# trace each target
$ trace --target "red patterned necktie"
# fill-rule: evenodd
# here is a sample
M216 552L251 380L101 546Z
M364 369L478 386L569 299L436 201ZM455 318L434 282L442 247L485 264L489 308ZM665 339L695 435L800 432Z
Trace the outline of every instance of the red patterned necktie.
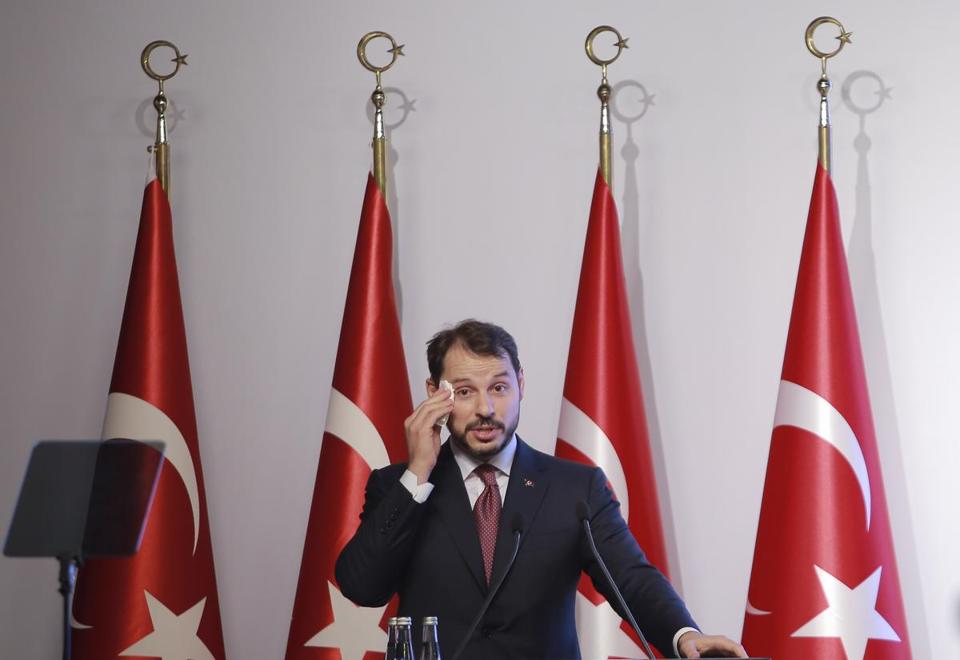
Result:
M483 557L486 580L490 583L502 504L501 496L497 480L497 469L488 464L484 464L473 470L483 482L485 487L474 506L474 517L478 532Z

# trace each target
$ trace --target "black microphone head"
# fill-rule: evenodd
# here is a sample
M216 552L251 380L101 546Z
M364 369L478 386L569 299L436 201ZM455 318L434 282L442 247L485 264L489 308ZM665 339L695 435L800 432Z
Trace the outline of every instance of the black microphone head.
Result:
M511 518L510 524L510 528L513 533L522 533L525 527L525 519L522 513L516 511Z
M586 501L580 499L576 504L576 513L578 520L583 521L589 519L591 515L590 508Z

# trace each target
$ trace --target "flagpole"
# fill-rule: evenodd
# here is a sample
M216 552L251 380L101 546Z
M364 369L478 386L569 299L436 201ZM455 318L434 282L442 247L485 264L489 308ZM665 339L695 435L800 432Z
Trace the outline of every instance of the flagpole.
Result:
M599 138L600 169L603 177L608 186L612 188L612 139L610 122L609 103L611 91L607 78L607 66L617 60L623 49L628 48L627 39L623 38L615 28L606 25L602 25L591 30L586 39L585 48L588 58L595 64L601 67L601 84L596 91L601 103L601 112ZM594 51L594 41L596 37L605 32L609 32L615 35L617 40L614 45L617 49L617 53L608 59L600 58Z
M852 33L846 31L840 22L832 17L825 16L814 19L805 30L805 42L809 52L821 60L821 75L817 83L817 89L821 96L818 129L819 159L822 166L829 174L831 167L831 130L828 97L832 84L827 75L827 60L838 54L847 43L851 43ZM817 28L825 24L835 25L841 33L836 38L839 42L835 50L828 52L821 51L814 43L814 34Z
M312 660L331 649L334 656L358 657L366 651L382 651L388 644L388 634L379 623L396 615L396 597L374 608L347 607L350 612L338 609L339 603L348 601L336 579L336 561L356 530L364 503L364 487L373 469L406 459L404 421L413 410L397 303L393 264L395 256L391 219L386 200L386 143L381 74L393 65L403 49L385 32L369 32L360 39L356 53L362 66L376 75L376 87L372 96L374 112L373 171L364 177L366 182L343 313L325 425L323 431L286 648L285 660ZM385 66L373 65L368 58L368 44L379 38L389 41L392 58ZM376 431L372 444L350 432L350 415L366 419ZM365 620L371 624L361 630L356 622ZM375 354L375 361L362 359Z
M364 68L374 73L376 77L376 87L370 98L375 108L374 131L372 146L373 154L373 176L382 194L386 196L386 141L382 109L385 101L385 96L381 82L381 74L392 67L399 56L405 55L402 50L405 44L397 44L391 35L382 31L371 31L363 36L357 45L357 56ZM391 55L391 59L386 65L380 66L373 65L367 57L366 49L370 42L378 38L388 39L392 47L386 51Z
M141 66L147 76L158 82L158 92L153 101L153 105L157 113L155 143L147 149L154 154L156 175L165 193L169 194L170 166L170 149L167 138L167 130L165 114L168 104L164 89L164 82L172 78L178 72L181 65L187 66L187 54L181 54L177 47L169 41L163 40L158 40L150 43L144 48L141 54ZM151 67L150 58L154 51L162 46L171 49L176 57L170 60L175 66L172 72L164 75L159 74Z

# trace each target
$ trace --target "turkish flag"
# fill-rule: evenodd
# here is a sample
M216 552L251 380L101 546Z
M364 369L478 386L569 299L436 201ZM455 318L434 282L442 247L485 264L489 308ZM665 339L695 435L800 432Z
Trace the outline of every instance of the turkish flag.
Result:
M382 653L386 646L385 608L359 608L340 594L334 575L335 559L357 529L364 498L364 489L371 470L406 460L407 453L403 422L413 409L392 280L392 236L390 216L383 195L372 176L368 178L344 312L323 439L286 652L287 660L310 659L359 660L366 654Z
M219 660L225 658L185 333L174 248L171 211L166 194L155 178L146 187L103 431L103 439L159 440L165 444L165 457L138 554L128 558L90 559L80 569L73 607L74 657L80 660L101 660L123 656Z
M650 561L666 574L668 568L639 374L633 342L622 259L618 216L610 188L598 170L591 207L570 345L555 455L603 468L630 528ZM588 579L583 578L577 599L577 621L582 655L587 658L638 657L643 653L632 631L596 591Z
M772 435L743 633L743 645L754 655L772 656L777 659L868 660L909 659L911 654L856 321L840 227L835 191L828 172L818 165L800 262Z

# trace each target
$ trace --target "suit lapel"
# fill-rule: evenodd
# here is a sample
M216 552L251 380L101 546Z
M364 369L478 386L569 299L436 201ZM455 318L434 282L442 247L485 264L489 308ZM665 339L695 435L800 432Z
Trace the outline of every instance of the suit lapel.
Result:
M429 499L452 538L459 553L466 564L482 592L486 592L487 588L478 534L461 472L451 451L448 440L441 450L437 466L431 478L436 490Z
M521 536L521 546L528 530L532 525L548 488L548 484L544 474L545 468L534 450L517 437L517 447L511 471L499 527L491 582L496 582L510 558L514 545L514 535L511 527L514 519L518 514L522 517L523 529Z

